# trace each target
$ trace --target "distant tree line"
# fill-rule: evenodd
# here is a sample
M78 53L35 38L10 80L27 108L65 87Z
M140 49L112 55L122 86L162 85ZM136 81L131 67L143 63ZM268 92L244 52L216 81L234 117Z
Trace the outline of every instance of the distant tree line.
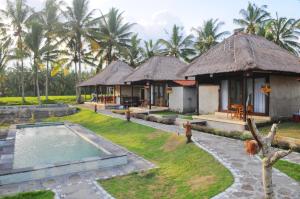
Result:
M190 62L196 57L201 55L228 36L230 32L221 30L224 23L216 19L209 19L205 21L198 27L193 28L191 34L185 36L183 28L175 24L171 30L167 30L167 39L163 39L143 41L136 33L132 32L132 28L135 24L124 21L123 13L115 8L111 8L108 13L103 13L99 10L89 10L89 0L73 0L70 5L58 0L46 0L42 10L36 11L23 0L7 0L7 8L0 11L0 96L22 96L25 103L25 96L34 95L40 99L40 95L45 95L47 100L48 95L64 95L77 93L79 103L81 91L75 85L95 73L82 72L84 66L93 67L96 72L102 71L103 67L118 59L126 62L134 68L154 55L161 55L174 56L186 62ZM235 31L242 31L246 33L260 35L274 42L294 54L299 55L299 20L276 16L272 18L265 5L260 7L250 2L246 9L240 9L240 18L232 20L241 27ZM6 67L11 64L15 67Z

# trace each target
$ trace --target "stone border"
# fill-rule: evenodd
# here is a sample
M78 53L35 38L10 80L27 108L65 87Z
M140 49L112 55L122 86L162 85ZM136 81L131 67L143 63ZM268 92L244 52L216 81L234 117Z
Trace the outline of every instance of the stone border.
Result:
M104 140L98 137L92 133L85 130L83 127L69 123L54 123L54 125L64 125L74 133L95 146L96 147L103 151L106 155L99 157L90 157L82 159L83 160L63 162L55 164L41 165L26 168L18 169L11 169L0 172L0 184L8 184L31 180L37 180L43 178L47 178L65 174L68 173L75 173L85 171L88 167L88 170L94 170L96 169L127 164L127 155L123 152L116 150ZM2 155L0 160L2 160L4 164L9 164L13 165L13 156L14 154L12 150L12 154ZM10 129L10 130L15 137L18 126L13 124ZM52 123L37 123L36 126L50 126ZM24 128L34 126L31 124L24 124L19 126L19 128ZM108 150L104 149L108 147Z

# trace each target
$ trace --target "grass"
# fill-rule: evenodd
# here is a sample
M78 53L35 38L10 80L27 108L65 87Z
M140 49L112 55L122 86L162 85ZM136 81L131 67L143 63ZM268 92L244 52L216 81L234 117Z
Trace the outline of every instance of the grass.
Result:
M54 199L54 193L51 191L34 191L36 192L32 192L20 193L15 195L0 197L0 199Z
M76 102L76 96L49 96L48 100L47 102L45 96L43 96L41 97L43 105L44 104L53 104L60 103L71 104L75 104ZM20 97L0 97L0 106L11 105L22 105L22 98ZM25 100L26 100L25 105L34 105L38 104L38 101L37 97L26 97ZM87 95L87 99L91 98L89 97L91 96ZM84 96L83 97L84 99Z
M299 182L300 182L300 165L295 163L293 163L283 160L279 160L274 166L282 172L286 174L290 177Z
M193 119L192 116L193 115L188 115L180 114L172 111L166 110L168 111L162 111L154 112L154 114L165 116L172 115L178 115L179 118L191 120Z
M290 122L283 122L278 125L278 128L277 135L285 137L289 137L297 139L300 139L300 123ZM270 131L271 127L271 125L270 125L263 127L259 128L260 132L264 134L266 134Z
M80 124L118 144L123 146L150 161L156 164L160 168L140 173L136 173L99 182L107 191L117 198L174 198L209 198L223 191L233 183L233 178L230 172L210 155L206 152L191 144L186 145L184 137L173 134L162 132L155 129L134 123L112 118L102 115L97 114L92 111L83 108L79 113L69 116L61 118L51 118L47 121L68 121Z

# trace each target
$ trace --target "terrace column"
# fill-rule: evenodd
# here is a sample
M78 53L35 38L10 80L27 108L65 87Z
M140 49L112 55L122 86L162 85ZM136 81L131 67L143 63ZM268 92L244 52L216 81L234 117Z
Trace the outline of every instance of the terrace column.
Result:
M122 106L122 91L121 93L122 89L122 85L120 85L119 96L120 94L120 103Z
M151 100L152 96L151 89L151 84L152 83L148 82L149 87L148 90L149 88L148 93L149 97L148 95L149 103L149 108L151 111Z
M197 77L196 78L196 114L199 115L199 83Z
M133 108L133 85L131 85L131 105Z
M98 97L99 93L99 88L96 84L95 88L96 90L96 101L98 104L99 95Z
M247 89L247 79L244 73L243 78L243 121L246 122L247 110L247 103L246 105L247 101L247 91L246 93Z

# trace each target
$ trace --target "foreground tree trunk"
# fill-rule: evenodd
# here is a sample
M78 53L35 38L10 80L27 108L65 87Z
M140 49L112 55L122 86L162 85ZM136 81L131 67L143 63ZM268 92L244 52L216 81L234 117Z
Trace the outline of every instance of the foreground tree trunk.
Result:
M45 93L46 101L48 101L48 83L49 85L48 81L49 83L49 77L48 72L49 74L48 70L49 72L49 61L48 60L49 56L49 52L48 55L46 66L46 76L45 89Z
M262 137L257 128L256 125L252 119L248 118L247 121L248 125L253 137L256 141L258 150L255 150L257 154L261 149L262 153L262 175L265 199L270 199L274 198L274 195L272 181L272 166L280 159L286 156L292 152L292 150L291 149L287 151L277 150L279 151L274 151L271 146L272 142L273 141L276 134L277 126L277 124L273 124L271 130L266 137Z
M36 83L35 81L36 85L36 89L38 101L38 103L41 107L42 103L41 100L39 87L38 74L38 66L36 62L37 61L34 61L35 73L35 77Z

